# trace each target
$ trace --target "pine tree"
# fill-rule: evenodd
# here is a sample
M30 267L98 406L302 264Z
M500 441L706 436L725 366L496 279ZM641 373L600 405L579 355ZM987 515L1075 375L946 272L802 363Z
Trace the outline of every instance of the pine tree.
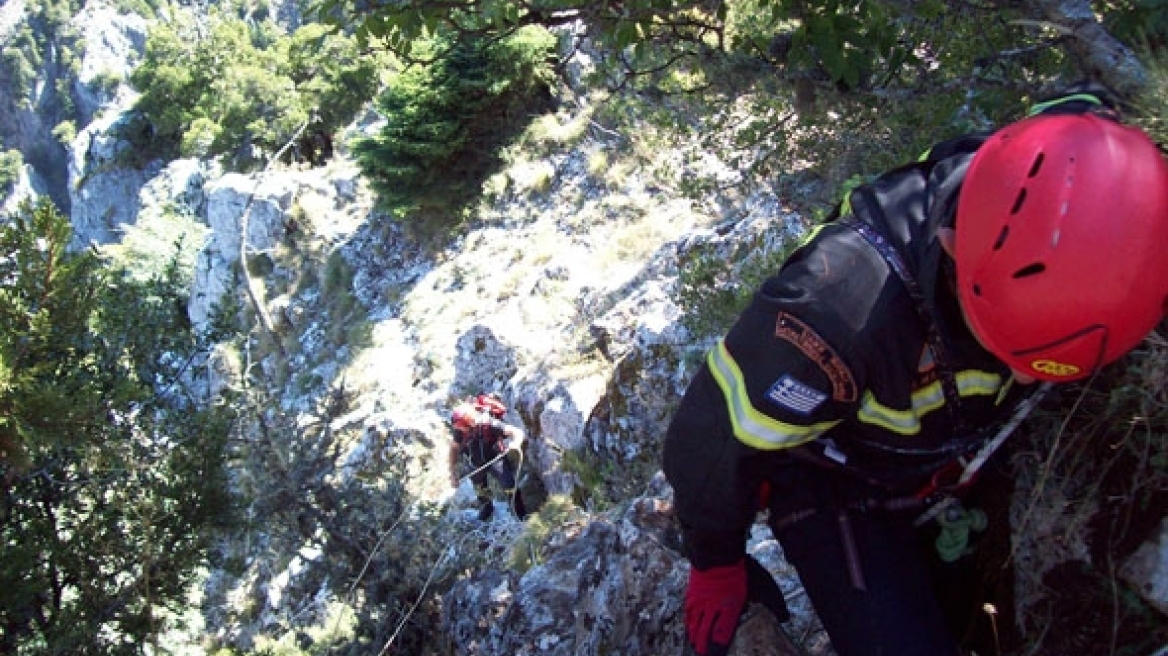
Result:
M176 272L142 283L103 263L92 251L70 252L71 227L47 200L34 206L26 203L0 231L0 484L0 653L136 654L167 626L168 611L182 608L197 565L206 558L212 529L227 520L229 501L222 469L228 418L222 410L200 407L181 392L178 375L199 346L187 323Z
M480 192L483 182L500 165L500 149L526 126L530 118L548 107L549 57L555 42L547 32L532 28L497 42L470 38L454 41L437 40L433 61L408 67L393 79L377 101L377 108L388 122L376 136L355 140L352 149L383 206L397 217L457 224L462 211Z

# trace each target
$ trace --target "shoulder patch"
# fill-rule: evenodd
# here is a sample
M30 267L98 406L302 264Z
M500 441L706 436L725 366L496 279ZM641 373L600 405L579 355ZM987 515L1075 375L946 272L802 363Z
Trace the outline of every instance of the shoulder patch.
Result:
M766 393L766 397L778 406L802 415L808 415L818 407L828 398L827 394L788 375L784 375L771 386Z
M798 318L786 312L779 312L776 319L775 337L791 343L820 368L832 383L832 397L838 401L848 403L854 402L858 396L853 374L849 368L826 341L809 326Z

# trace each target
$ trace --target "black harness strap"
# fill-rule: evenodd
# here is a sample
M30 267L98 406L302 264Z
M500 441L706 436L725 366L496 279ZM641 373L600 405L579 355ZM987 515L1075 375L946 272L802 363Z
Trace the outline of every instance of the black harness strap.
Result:
M907 266L896 247L869 224L850 214L840 219L840 223L854 230L883 258L905 287L913 301L919 318L926 332L927 343L937 369L948 409L958 429L963 427L960 410L961 400L955 374L936 321L919 283Z

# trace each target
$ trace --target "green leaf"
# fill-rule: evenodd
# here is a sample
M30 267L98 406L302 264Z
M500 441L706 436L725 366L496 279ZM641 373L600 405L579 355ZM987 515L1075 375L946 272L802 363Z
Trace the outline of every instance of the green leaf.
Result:
M520 23L523 13L519 4L509 3L506 5L505 20L508 25L516 25Z
M925 20L935 20L944 15L947 10L947 6L945 2L938 0L924 0L916 4L916 11L918 16Z
M623 49L636 41L638 36L637 31L637 24L631 21L625 20L620 20L613 33L614 47L619 50Z

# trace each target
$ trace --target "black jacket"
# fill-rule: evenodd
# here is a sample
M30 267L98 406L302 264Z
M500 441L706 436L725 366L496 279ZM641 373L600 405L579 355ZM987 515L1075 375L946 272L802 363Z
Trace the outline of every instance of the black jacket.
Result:
M508 425L494 418L490 418L478 423L466 430L453 430L453 441L463 454L467 455L475 466L480 466L493 459L503 452L502 446L507 439Z
M731 563L742 555L744 534L754 520L758 488L791 462L789 449L806 444L826 453L861 478L894 495L917 491L938 468L984 441L985 433L1012 404L1010 370L978 344L966 326L951 286L952 270L936 236L938 227L953 223L958 193L970 160L989 133L971 135L938 144L922 159L889 172L852 192L830 221L818 227L759 291L692 380L666 434L662 467L675 492L675 508L685 532L689 558L697 568ZM1052 111L1088 111L1101 103L1082 94ZM916 299L892 266L901 265L920 289ZM858 230L855 221L869 226L886 253ZM940 335L933 349L927 333L932 328ZM939 351L947 367L938 367L933 356Z

